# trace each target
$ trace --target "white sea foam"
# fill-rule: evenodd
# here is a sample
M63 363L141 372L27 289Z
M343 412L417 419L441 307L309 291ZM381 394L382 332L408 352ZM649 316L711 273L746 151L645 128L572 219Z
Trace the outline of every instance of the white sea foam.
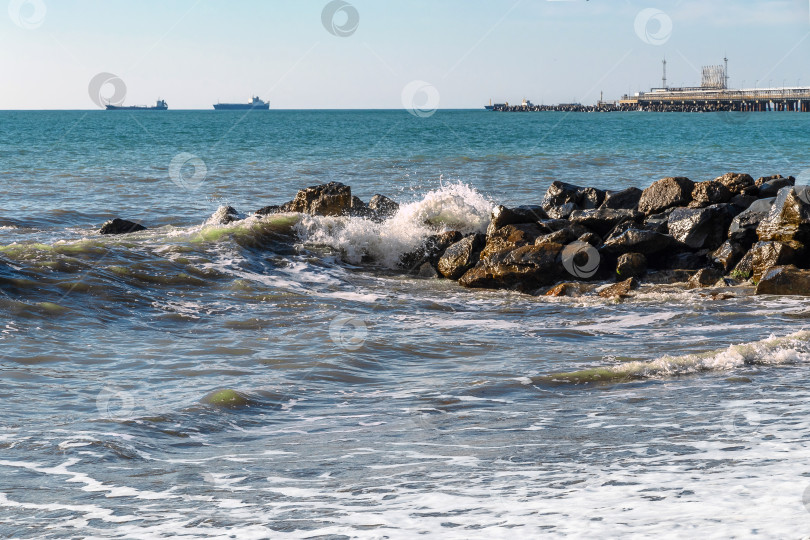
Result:
M361 218L306 216L297 224L296 229L304 244L328 246L339 251L346 261L357 265L369 256L378 264L388 268L396 268L402 255L416 249L429 235L457 229L461 233L484 232L489 222L493 204L477 191L466 184L457 183L443 186L426 194L421 200L401 205L399 210L393 217L381 223Z

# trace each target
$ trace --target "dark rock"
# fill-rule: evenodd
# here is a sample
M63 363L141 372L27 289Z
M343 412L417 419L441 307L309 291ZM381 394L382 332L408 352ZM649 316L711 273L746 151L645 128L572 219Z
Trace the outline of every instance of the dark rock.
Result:
M759 224L757 228L757 234L760 241L774 241L788 244L796 250L800 250L810 239L810 186L782 187L775 199L769 213Z
M753 269L753 253L750 249L739 261L730 274L731 276L741 280L746 280L752 277Z
M757 241L757 229L761 221L768 216L773 205L774 198L768 199L761 199L754 202L744 211L739 214L733 219L729 228L729 239L734 242L741 244L746 250Z
M547 234L571 227L571 223L566 219L548 219L537 222L537 224L541 229L543 234Z
M659 213L668 208L680 206L686 206L691 200L691 194L695 184L687 178L683 177L668 177L655 182L649 187L642 192L638 207L639 211L648 215Z
M438 270L446 277L450 279L457 280L468 270L474 266L478 262L481 252L486 242L486 236L480 233L472 235L466 237L447 248L447 249L438 261Z
M757 191L754 180L750 175L737 173L726 173L726 174L715 179L715 181L719 182L725 186L731 193L736 194L754 195Z
M604 235L608 233L617 225L624 222L637 220L643 215L633 210L627 210L605 209L600 208L595 210L578 210L573 212L569 217L569 221L581 225L594 232L600 235Z
M748 209L752 204L758 200L757 196L747 195L736 195L728 202L737 208L741 211Z
M439 277L437 270L432 266L430 262L424 262L419 268L417 272L417 276L424 278L434 279Z
M653 284L670 284L687 282L695 272L695 270L675 269L673 270L663 270L652 273L648 273L645 278L645 282Z
M521 206L514 208L510 208L500 205L493 208L489 230L493 231L510 224L515 224L534 223L539 221L548 219L546 212L539 206Z
M553 207L558 207L568 203L573 203L575 206L579 204L582 187L558 181L553 181L547 190L542 203L542 207L547 211Z
M639 285L637 280L633 276L623 281L607 287L603 289L599 292L599 296L606 298L624 298L628 296L630 291L638 288Z
M490 257L498 253L507 252L526 245L534 244L537 238L545 234L545 230L538 224L530 223L532 224L517 224L504 226L488 235L486 245L481 255L482 258Z
M577 202L578 206L582 209L588 210L589 209L597 209L602 205L605 198L605 191L590 187L580 189L579 198Z
M722 278L722 273L720 270L713 268L704 268L697 271L689 280L686 287L689 289L708 287L713 285Z
M716 250L710 254L710 259L725 272L729 272L742 258L746 252L747 248L740 244L731 240L727 240Z
M692 249L717 249L727 237L729 226L734 216L730 210L729 205L723 204L696 209L688 208L679 208L673 211L669 217L668 224L669 234L683 244Z
M675 241L671 236L665 235L647 230L630 229L617 236L607 240L601 249L609 254L618 255L625 253L636 252L648 255L669 249L674 245Z
M764 273L771 267L792 264L795 258L795 250L789 245L777 242L758 242L751 248L752 260L752 277L755 281L759 281Z
M574 284L570 283L561 283L556 285L543 294L546 296L556 297L567 296L568 292L574 288Z
M624 190L614 192L610 191L606 192L604 201L600 208L612 209L621 210L619 209L632 210L637 209L642 193L641 189L635 187L631 187Z
M220 206L206 222L206 225L223 225L243 219L237 210L230 206Z
M352 205L351 188L341 183L335 182L309 187L299 191L294 200L281 207L287 211L304 213L312 215L331 216L339 216L350 212Z
M372 212L377 220L384 221L395 215L399 209L399 204L391 199L383 195L376 194L369 200L368 207Z
M126 234L146 230L144 226L134 222L117 218L115 218L104 223L98 232L103 235L113 235Z
M578 241L592 245L597 247L602 245L603 241L601 237L596 234L592 232L588 232L578 237Z
M644 221L642 228L660 233L661 234L668 234L668 223L670 215L677 208L670 208L661 213L649 215Z
M578 206L574 203L566 203L562 205L545 208L548 216L553 219L565 219L569 217L571 213L572 213L578 209Z
M665 268L685 270L697 270L705 267L710 263L704 250L700 252L687 252L671 253L664 257L664 262L662 266Z
M444 233L430 236L426 238L422 245L414 251L403 255L400 261L400 266L410 272L419 271L424 262L428 262L435 267L443 254L450 246L462 239L462 234L456 230Z
M810 271L797 269L794 265L772 267L765 271L758 283L754 294L791 295L810 296Z
M346 212L346 214L354 217L371 218L374 214L372 210L368 206L368 205L359 198L355 196L351 196L351 203L349 208Z
M729 202L733 195L729 189L719 181L707 181L701 182L695 184L691 194L692 200L689 204L689 208L702 208L711 205L725 203Z
M543 243L548 243L569 244L577 239L577 235L570 228L566 228L539 237L535 240L535 244L539 245Z
M779 176L757 184L758 190L757 194L759 198L774 197L777 195L779 190L785 187L790 187L795 185L795 177L784 178Z
M459 282L462 286L474 288L511 288L526 292L532 292L541 286L553 284L565 275L560 256L564 246L558 244L543 244L541 245L527 245L508 252L502 252L488 258L483 258L460 278Z
M624 280L631 277L640 278L646 273L647 267L647 258L642 253L627 253L621 255L618 259L616 269L617 280Z
M257 215L268 215L281 213L285 211L281 206L276 205L272 205L261 208L254 213Z

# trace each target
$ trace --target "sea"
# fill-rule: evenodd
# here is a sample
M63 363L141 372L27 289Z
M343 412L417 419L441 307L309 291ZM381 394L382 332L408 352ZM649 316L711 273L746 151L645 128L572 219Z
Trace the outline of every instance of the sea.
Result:
M464 289L452 281L407 275L396 267L402 256L439 231L484 231L494 205L539 204L552 180L616 191L674 175L707 181L728 172L793 175L801 185L810 181L810 115L798 113L496 113L483 110L420 111L0 111L0 538L450 538L809 538L810 530L810 298L754 296L750 287L692 291L676 285L646 285L623 302L591 296L554 298L502 291ZM400 203L399 213L381 223L359 218L253 214L262 207L287 202L302 188L333 181L345 184L364 202L379 192ZM138 221L148 230L120 236L101 236L99 226L115 217ZM239 399L222 405L210 396L223 389ZM228 224L219 219L228 205L240 214Z

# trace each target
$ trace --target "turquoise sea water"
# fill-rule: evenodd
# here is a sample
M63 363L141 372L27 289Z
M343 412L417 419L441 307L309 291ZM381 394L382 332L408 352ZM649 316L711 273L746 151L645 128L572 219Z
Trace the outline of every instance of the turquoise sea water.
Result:
M800 184L810 181L810 116L798 113L726 114L439 112L425 119L401 111L129 112L0 112L0 314L0 399L0 536L29 537L412 537L421 533L447 538L661 535L800 537L810 532L810 345L806 331L810 302L803 299L755 297L746 289L733 290L731 299L676 287L648 287L624 304L594 299L548 299L506 292L464 290L452 282L401 276L389 264L433 231L424 220L476 229L494 204L538 204L553 179L607 189L647 185L666 175L706 180L729 171L797 176ZM260 207L290 200L299 188L329 181L343 182L365 201L378 192L402 202L401 213L382 225L358 219L250 217ZM150 230L123 237L101 237L95 231L112 216L139 220ZM251 406L232 410L205 405L204 396L223 387L243 392ZM246 218L225 226L208 220L223 205L232 205ZM593 369L578 383L554 374Z

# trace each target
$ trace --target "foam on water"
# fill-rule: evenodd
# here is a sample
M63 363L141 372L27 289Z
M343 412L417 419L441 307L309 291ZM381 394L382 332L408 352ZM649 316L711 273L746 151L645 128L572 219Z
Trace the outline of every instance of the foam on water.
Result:
M413 251L430 235L453 230L457 230L463 233L484 232L489 222L493 204L472 187L461 183L447 184L427 193L422 199L401 205L399 211L389 219L381 223L362 218L305 216L295 228L305 245L327 246L339 251L344 260L356 264L370 258L377 264L387 268L396 268L403 254Z

